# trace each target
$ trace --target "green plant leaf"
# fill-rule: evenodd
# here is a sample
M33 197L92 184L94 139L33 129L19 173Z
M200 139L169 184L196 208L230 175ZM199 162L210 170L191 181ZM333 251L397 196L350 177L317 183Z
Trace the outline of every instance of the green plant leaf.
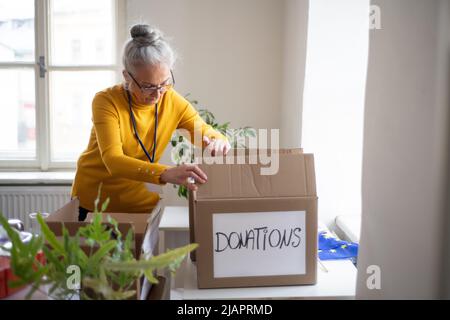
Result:
M111 238L111 231L106 225L102 224L102 216L101 212L97 212L93 214L92 222L86 226L79 228L78 232L79 236L87 239L86 241L92 248L96 243L101 246Z
M183 197L187 199L188 195L188 190L186 186L182 185L178 185L178 195L179 197Z
M124 291L120 290L115 290L108 284L106 273L102 267L100 270L100 278L95 278L87 277L83 279L83 288L91 288L96 294L95 298L101 298L109 300L118 300L129 299L136 295L136 290L130 290ZM90 296L86 296L84 291L84 298L88 298Z
M153 271L152 269L148 269L144 271L145 276L149 282L153 284L157 284L158 282L157 278L154 276Z
M101 212L105 212L109 204L110 200L109 196L104 202L102 205Z
M105 244L98 249L89 259L88 264L95 266L100 264L101 259L105 258L109 252L115 248L117 243L117 241L115 240L111 240Z
M184 259L184 256L180 256L178 257L173 259L173 260L168 266L171 273L173 273L179 268L181 264Z
M194 250L198 247L198 244L194 243L182 247L171 250L169 250L166 252L157 256L153 256L151 259L154 263L164 265L162 266L167 266L171 263L178 258L183 256Z
M161 254L157 256L153 256L149 259L144 258L137 261L117 262L107 262L103 265L107 270L122 271L151 270L158 268L163 268L168 266L176 259L180 257L185 257L190 251L194 250L199 246L196 244L190 244L176 249L170 250L165 253Z
M18 280L10 281L8 281L8 287L13 288L18 288L25 285L29 284L29 280L19 279Z
M47 246L43 246L42 250L43 250L45 257L48 263L49 263L54 267L56 271L63 272L65 272L65 269L63 264L59 258L60 257L56 256L54 252L50 250Z
M57 239L55 235L49 228L47 224L43 219L41 214L37 214L37 220L40 225L42 234L43 234L46 240L52 247L56 252L64 257L66 256L66 253L63 246Z

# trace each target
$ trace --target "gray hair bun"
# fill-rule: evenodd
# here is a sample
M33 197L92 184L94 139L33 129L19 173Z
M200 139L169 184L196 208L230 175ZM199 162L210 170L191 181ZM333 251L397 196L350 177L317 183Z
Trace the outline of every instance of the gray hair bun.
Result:
M146 24L135 24L130 30L131 39L127 40L123 52L122 59L124 67L127 70L133 72L135 68L143 64L153 64L166 63L172 70L176 58L176 54L161 31Z
M163 35L159 30L151 28L149 25L141 24L137 24L132 27L130 31L131 36L135 42L139 43L141 45L146 46L153 45L156 41L161 40L163 39Z

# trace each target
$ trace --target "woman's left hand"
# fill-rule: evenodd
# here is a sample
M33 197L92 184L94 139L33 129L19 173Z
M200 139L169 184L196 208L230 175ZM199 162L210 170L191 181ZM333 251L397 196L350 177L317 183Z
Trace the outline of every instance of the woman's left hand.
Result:
M231 148L231 146L228 140L216 139L215 138L211 139L209 137L205 136L203 138L203 143L204 141L205 148L207 148L211 151L211 155L213 156L220 155L226 155Z

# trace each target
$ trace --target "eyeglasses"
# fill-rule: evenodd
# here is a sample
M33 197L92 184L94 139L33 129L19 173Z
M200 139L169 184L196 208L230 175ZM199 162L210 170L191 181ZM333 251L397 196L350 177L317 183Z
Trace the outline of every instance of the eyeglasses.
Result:
M132 74L128 71L127 71L130 76L132 79L134 81L141 91L150 94L154 94L157 90L159 93L163 93L169 90L174 86L175 82L175 81L172 70L170 70L171 76L171 82L164 85L156 86L144 86L138 83L137 81Z

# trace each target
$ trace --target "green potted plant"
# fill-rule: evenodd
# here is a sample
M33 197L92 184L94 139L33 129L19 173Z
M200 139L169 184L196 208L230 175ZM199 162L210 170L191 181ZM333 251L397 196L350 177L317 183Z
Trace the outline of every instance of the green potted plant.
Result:
M247 126L235 129L230 128L230 122L226 122L221 124L217 121L213 113L207 109L200 106L198 101L196 100L189 99L190 93L184 96L191 104L195 106L203 120L214 129L218 131L228 138L232 149L239 148L247 148L246 141L246 137L256 137L256 129ZM175 132L171 139L172 150L171 151L171 158L177 165L185 163L194 163L194 147L189 140L178 132ZM188 192L186 187L182 185L174 185L174 188L178 188L178 197L188 198Z
M62 229L63 238L59 240L50 229L40 214L37 218L43 235L34 236L28 243L22 243L19 234L8 223L6 218L0 213L0 223L6 231L12 244L11 248L5 249L10 252L12 272L20 279L10 283L10 287L19 287L26 284L31 286L26 298L30 297L44 286L48 288L47 295L52 299L69 299L78 294L81 299L130 299L137 297L136 284L144 275L150 283L158 283L154 271L161 268L168 268L173 274L188 253L196 248L198 244L192 244L166 252L157 256L142 256L137 260L132 253L132 239L133 235L130 229L127 235L122 235L115 220L108 216L107 221L112 228L108 228L102 221L102 213L107 209L109 198L104 202L100 210L97 209L100 197L97 197L92 223L80 228L74 236L70 236L67 228ZM71 266L76 266L81 274L80 287L70 285L68 277ZM84 253L80 245L80 238L84 238L91 249L89 254ZM41 250L45 257L45 262L39 261L35 258Z

